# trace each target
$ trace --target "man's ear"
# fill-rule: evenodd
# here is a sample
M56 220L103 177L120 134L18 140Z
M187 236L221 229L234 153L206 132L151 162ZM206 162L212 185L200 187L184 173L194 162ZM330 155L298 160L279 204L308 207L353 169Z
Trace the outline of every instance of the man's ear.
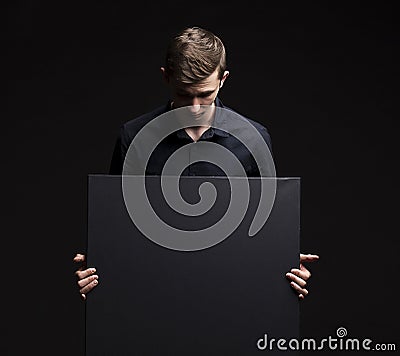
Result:
M221 77L220 87L220 89L223 85L225 81L229 75L229 71L225 71L222 78Z
M163 67L160 68L162 74L162 78L165 83L168 84L169 84L169 77L167 73L165 68Z

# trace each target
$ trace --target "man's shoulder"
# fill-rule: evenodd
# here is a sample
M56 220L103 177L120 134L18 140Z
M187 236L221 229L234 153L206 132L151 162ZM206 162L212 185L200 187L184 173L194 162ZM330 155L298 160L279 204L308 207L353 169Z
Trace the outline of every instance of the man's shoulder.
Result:
M267 144L271 152L272 152L272 145L271 138L270 134L268 130L264 125L259 122L249 118L248 117L229 107L220 105L225 109L233 112L240 117L250 123L261 135Z
M268 131L266 127L262 124L261 123L250 118L227 106L223 106L224 109L231 111L237 115L248 121L250 123L259 131L263 131L268 133Z
M256 121L244 116L244 118L250 122L258 131L264 131L268 132L267 128L262 124L260 122Z

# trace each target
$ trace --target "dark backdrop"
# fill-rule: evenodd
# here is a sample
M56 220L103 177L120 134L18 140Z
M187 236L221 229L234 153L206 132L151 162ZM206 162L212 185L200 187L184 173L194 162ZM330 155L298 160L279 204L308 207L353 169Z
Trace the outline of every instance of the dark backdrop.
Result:
M291 4L273 5L249 2L236 5L231 2L131 2L128 6L118 2L97 1L71 2L18 1L3 7L2 55L6 99L1 108L3 154L3 203L6 208L3 223L3 296L7 296L0 354L81 355L84 350L84 308L75 289L72 259L75 253L85 249L86 223L86 186L88 173L107 173L118 127L129 119L164 103L169 98L159 73L167 41L178 30L195 25L210 29L222 38L227 48L230 76L220 95L225 104L266 125L271 134L278 176L300 176L302 180L302 251L320 254L321 260L311 267L310 295L301 305L301 331L303 336L321 338L333 335L339 326L347 328L349 336L372 339L376 342L396 343L399 348L397 290L399 265L398 258L398 183L396 177L398 161L398 117L394 99L399 96L399 33L394 10L390 5L358 3L352 6Z

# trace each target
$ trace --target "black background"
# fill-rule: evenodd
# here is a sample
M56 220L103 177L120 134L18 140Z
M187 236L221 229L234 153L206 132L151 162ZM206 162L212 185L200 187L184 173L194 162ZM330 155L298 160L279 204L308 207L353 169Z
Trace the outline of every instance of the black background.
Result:
M2 55L6 102L1 106L3 157L4 216L2 295L7 297L0 350L2 354L80 355L84 350L84 307L75 288L73 257L76 252L84 251L86 242L86 186L88 173L107 173L115 140L120 124L167 102L168 90L162 83L159 68L163 63L166 43L173 34L187 26L202 26L219 35L227 47L230 76L220 94L223 103L265 125L271 133L278 176L300 176L302 180L302 251L320 254L320 262L311 266L310 295L301 305L301 332L304 337L322 338L334 334L339 326L347 328L349 337L369 338L382 343L396 343L399 349L397 292L399 264L398 259L397 122L398 116L394 101L399 94L399 30L393 6L380 3L352 2L352 6L283 3L279 4L216 2L112 2L101 1L65 2L24 1L3 7Z

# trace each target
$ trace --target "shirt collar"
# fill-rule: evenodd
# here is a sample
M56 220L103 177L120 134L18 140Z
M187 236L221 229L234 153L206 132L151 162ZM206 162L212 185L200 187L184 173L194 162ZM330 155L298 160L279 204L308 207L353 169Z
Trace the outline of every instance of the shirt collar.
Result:
M209 139L213 137L214 135L226 138L227 137L229 137L229 134L225 131L219 128L210 127L207 131L205 131L201 137L203 139ZM218 123L218 126L223 128L225 125L225 115L221 115L222 110L217 110L216 113L214 120ZM181 139L187 139L191 140L190 136L188 135L184 129L181 129L176 132L177 137ZM224 108L224 106L221 100L217 97L215 100L215 106L219 108ZM172 101L168 101L167 108L166 112L172 109Z

